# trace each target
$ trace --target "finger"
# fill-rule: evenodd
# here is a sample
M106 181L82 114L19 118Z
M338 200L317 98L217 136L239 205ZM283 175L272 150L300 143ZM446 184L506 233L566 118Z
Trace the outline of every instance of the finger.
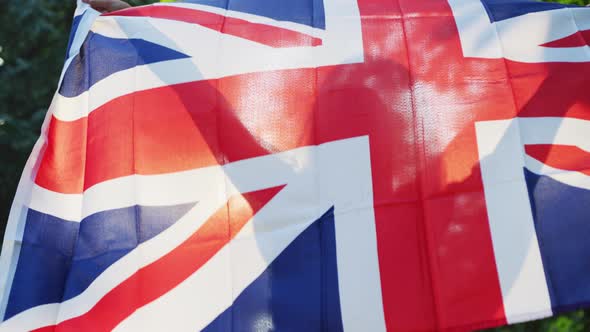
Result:
M88 0L91 6L95 9L101 11L105 11L109 12L118 10L130 7L128 4L122 1L110 0Z
M90 4L97 7L103 8L107 10L116 10L126 8L130 6L126 3L122 1L116 0L89 0Z
M94 6L91 4L92 0L81 0L83 4L84 3L90 5L92 7Z

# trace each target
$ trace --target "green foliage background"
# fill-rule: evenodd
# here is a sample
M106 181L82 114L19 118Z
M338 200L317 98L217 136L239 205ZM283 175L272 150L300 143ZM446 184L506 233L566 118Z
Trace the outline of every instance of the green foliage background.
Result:
M0 241L3 237L4 226L22 169L35 141L38 137L41 124L56 87L64 58L71 18L75 5L74 0L32 0L0 1ZM547 331L556 332L560 331L575 332L590 331L590 311L579 311L550 319L490 330L504 332ZM568 4L587 5L590 0L547 0ZM138 5L156 2L148 0L129 0L131 4Z
M64 60L72 16L75 8L75 0L0 0L0 237L0 243L3 238L3 234L10 207L22 169L31 150L39 135L40 129L48 107L55 91ZM129 4L138 5L152 3L158 0L128 0Z

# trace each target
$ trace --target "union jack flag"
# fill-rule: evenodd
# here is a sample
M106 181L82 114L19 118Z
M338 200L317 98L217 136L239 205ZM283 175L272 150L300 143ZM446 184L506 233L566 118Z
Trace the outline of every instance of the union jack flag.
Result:
M0 331L407 331L470 330L541 318L590 304L590 243L590 92L590 9L524 0L199 0L138 7L102 15L78 2L62 77L39 139L26 166L11 211L0 260Z

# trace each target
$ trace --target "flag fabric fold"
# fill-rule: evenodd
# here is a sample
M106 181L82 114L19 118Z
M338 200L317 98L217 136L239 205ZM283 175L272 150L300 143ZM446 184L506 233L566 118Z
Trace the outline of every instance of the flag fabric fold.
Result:
M543 318L590 304L590 244L590 92L590 8L517 0L295 0L284 2L264 0L194 1L136 7L101 15L79 0L60 83L38 140L24 170L12 207L0 258L0 331L465 331Z

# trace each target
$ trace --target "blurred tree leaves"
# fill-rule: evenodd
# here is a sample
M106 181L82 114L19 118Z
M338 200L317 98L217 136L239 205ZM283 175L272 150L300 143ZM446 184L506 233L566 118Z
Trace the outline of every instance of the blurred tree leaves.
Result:
M548 319L513 325L489 330L489 332L567 332L585 332L590 331L590 310L581 310L571 313L562 315Z
M63 63L72 14L75 7L75 0L32 0L0 1L0 191L0 240L2 239L9 210L23 166L38 136L48 106L54 93ZM575 332L590 331L590 311L579 311L550 319L515 325L491 330L501 332L531 332L535 331L560 332ZM587 5L590 0L545 0L567 4ZM130 4L137 5L158 2L153 0L129 0ZM174 0L161 0L166 3Z
M577 5L582 6L590 4L588 0L545 0L543 1L549 2L553 2L565 4Z
M62 66L67 39L67 33L75 4L68 1L52 1L20 0L20 1L0 1L0 44L2 51L3 64L0 68L0 151L2 160L0 162L0 216L2 233L4 228L3 223L7 218L9 206L26 159L39 134L39 130L57 83Z
M40 128L53 95L55 91L64 60L72 16L75 8L75 0L20 0L18 1L0 1L0 56L2 64L0 68L0 211L0 234L3 238L4 226L22 169L31 150L39 135ZM137 5L158 2L153 0L130 0L130 4Z

